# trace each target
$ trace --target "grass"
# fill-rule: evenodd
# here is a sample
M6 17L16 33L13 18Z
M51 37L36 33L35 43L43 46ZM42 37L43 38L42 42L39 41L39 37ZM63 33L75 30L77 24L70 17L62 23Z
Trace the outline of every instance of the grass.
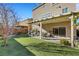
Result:
M26 49L24 48L26 47L24 47L18 43L18 42L13 39L9 39L8 42L8 46L6 47L1 47L3 40L0 39L0 56L31 56L35 54L33 54L29 51Z
M26 48L27 51L27 49L33 53L34 54L38 56L79 56L79 49L72 48L64 46L62 47L61 45L50 42L45 41L43 40L31 38L16 38L14 39Z

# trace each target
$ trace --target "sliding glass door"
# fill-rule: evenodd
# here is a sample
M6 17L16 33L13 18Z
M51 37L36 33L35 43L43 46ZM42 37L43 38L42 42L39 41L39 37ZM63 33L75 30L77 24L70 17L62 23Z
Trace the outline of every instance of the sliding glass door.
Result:
M66 36L66 28L64 27L56 27L58 28L53 28L53 34L59 36Z
M66 36L66 28L64 27L59 27L59 36Z

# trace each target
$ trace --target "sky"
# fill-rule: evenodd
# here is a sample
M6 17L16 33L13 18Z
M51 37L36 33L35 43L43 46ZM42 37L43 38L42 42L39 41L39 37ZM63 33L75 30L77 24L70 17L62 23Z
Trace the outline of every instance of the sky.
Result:
M32 10L36 5L37 7L37 3L10 3L6 5L10 6L8 7L11 7L11 10L12 8L19 17L21 19L18 21L26 20L24 19L32 18ZM76 7L79 11L79 4L76 4Z
M16 15L18 15L20 19L18 20L20 21L24 20L28 18L32 18L32 9L38 4L32 3L11 3L6 5L8 5L8 7L9 7L15 11Z

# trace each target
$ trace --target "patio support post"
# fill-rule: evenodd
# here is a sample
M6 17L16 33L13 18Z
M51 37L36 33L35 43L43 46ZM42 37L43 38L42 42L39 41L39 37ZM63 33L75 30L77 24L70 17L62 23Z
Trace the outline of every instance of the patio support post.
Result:
M71 19L71 45L72 49L74 46L74 19L73 21L74 17L72 14Z
M42 37L42 23L40 21L40 40Z

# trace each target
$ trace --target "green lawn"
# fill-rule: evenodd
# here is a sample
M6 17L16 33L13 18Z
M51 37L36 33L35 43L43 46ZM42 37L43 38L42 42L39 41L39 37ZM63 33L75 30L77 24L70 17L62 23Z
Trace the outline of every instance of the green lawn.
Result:
M72 48L66 47L62 47L61 45L50 42L45 41L43 40L31 38L16 38L14 39L26 48L27 51L27 49L34 54L38 56L64 56L62 55L67 56L77 56L78 55L79 57L79 49Z
M31 53L31 52L26 49L24 48L26 47L24 47L17 42L17 41L13 39L9 39L8 42L8 46L6 47L1 47L2 43L2 40L0 38L0 56L30 56L35 55Z

